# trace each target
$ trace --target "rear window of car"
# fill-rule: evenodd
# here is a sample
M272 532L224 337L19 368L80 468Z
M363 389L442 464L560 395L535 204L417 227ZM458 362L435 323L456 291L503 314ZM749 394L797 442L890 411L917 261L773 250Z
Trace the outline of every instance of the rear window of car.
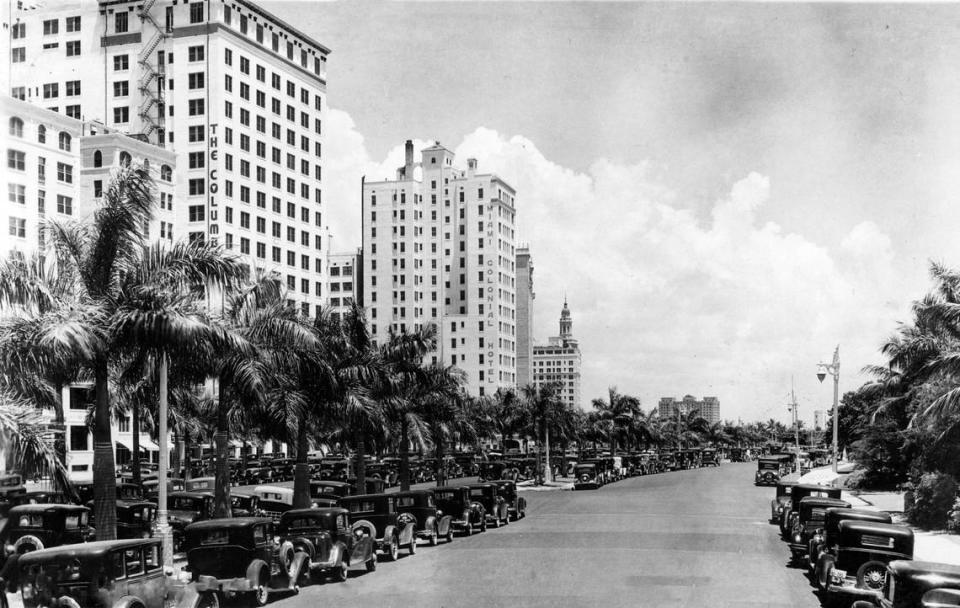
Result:
M484 495L484 490L481 488L477 488L475 489L471 489L470 492L471 497L483 497Z
M415 506L415 498L411 496L404 496L398 498L397 503L399 507L411 507Z
M12 487L20 485L20 477L10 477L8 478L0 478L0 486L5 487Z
M154 544L143 547L143 553L144 561L147 572L155 571L161 567L159 556L159 546Z
M201 545L223 545L229 543L229 533L225 530L214 530L206 533L201 540Z
M202 510L201 501L186 497L171 497L168 502L168 508L172 510L194 511L198 512Z
M253 530L254 543L262 543L266 541L267 535L266 531L265 526L255 526Z
M41 528L43 525L43 518L42 514L23 514L18 519L18 527L23 528Z
M64 525L65 529L69 529L74 530L79 528L80 522L80 513L76 514L69 514L65 516L65 521Z
M124 549L123 555L126 568L126 572L127 576L139 574L143 572L143 566L141 560L141 553L139 548Z

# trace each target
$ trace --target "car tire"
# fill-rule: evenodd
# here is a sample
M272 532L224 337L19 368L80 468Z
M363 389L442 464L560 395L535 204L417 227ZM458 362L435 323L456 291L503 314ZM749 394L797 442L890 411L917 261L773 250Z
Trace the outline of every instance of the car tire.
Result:
M219 596L217 592L208 592L200 595L195 608L219 608L220 606Z
M417 539L415 535L414 535L408 546L408 555L412 556L416 553L417 543Z
M463 530L465 536L471 536L473 532L473 525L469 520Z
M487 524L485 516L484 517L480 525L480 531L482 532L486 532L487 528Z
M331 570L329 575L332 582L345 582L348 577L348 568L346 563L342 562L337 566L336 566Z
M499 528L500 526L500 519L498 515L494 518L493 524L492 524L494 528Z
M439 539L439 535L438 530L436 524L432 530L429 540L429 546L437 546Z
M250 605L257 607L264 607L269 601L269 574L266 572L261 572L257 586L250 594Z
M445 537L446 544L447 543L451 543L453 540L454 536L452 524L448 529L448 531Z
M395 535L391 540L389 549L388 553L388 557L389 561L396 561L399 556L399 546L398 539Z
M887 570L885 563L877 560L871 560L861 565L856 574L857 586L864 589L869 589L873 591L878 591L882 589L885 582Z
M372 572L376 571L377 565L377 560L375 556L371 556L371 558L365 564L367 572Z

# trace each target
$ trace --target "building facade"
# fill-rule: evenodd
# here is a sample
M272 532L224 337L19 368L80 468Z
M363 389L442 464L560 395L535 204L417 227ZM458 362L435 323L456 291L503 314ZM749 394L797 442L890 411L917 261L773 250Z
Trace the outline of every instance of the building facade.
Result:
M348 253L332 253L328 255L327 280L327 287L326 291L328 299L327 305L331 314L335 320L341 320L351 309L355 301L358 305L363 306L363 278L362 249Z
M560 336L549 337L546 345L532 345L532 383L539 387L554 383L558 388L558 395L564 403L581 409L581 370L582 358L578 343L572 334L572 319L567 301L565 299L559 322Z
M528 247L519 247L516 254L516 278L517 350L516 356L517 362L517 386L522 387L532 383L533 379L532 370L533 340L533 302L535 295L533 288L533 274L534 268L531 255Z
M288 302L311 316L324 301L325 252L322 231L322 143L328 49L248 0L189 1L175 0L90 0L36 3L8 0L5 46L4 93L72 117L101 122L111 129L168 149L176 155L175 168L182 177L174 182L173 236L215 241L244 256L252 272L271 273L287 288Z
M705 397L701 400L697 400L693 395L686 395L680 400L670 397L664 397L660 399L658 406L659 418L664 419L675 417L679 414L684 415L694 413L712 424L720 422L720 405L717 397Z
M469 159L467 170L454 168L454 153L437 143L422 150L420 163L415 162L413 142L405 142L405 165L397 170L395 181L363 181L363 295L374 340L386 342L391 332L415 331L433 322L438 328L438 347L431 359L466 371L468 392L476 396L493 394L498 388L516 386L516 309L515 190L497 175L479 173L475 159Z

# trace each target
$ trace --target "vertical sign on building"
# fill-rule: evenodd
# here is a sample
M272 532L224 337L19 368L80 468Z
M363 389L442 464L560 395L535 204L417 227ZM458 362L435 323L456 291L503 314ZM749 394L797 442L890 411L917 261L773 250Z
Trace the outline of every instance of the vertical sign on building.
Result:
M208 194L208 206L207 210L208 224L208 239L210 243L216 245L218 241L219 232L218 223L218 202L217 198L218 190L217 174L218 144L217 123L210 123L208 129Z
M495 234L493 204L487 204L486 247L487 251L486 262L486 302L488 309L485 328L493 329L496 317L494 312L495 308L497 283L495 265L493 257ZM495 382L494 356L493 339L488 336L487 345L487 357L488 361L487 380L488 384Z

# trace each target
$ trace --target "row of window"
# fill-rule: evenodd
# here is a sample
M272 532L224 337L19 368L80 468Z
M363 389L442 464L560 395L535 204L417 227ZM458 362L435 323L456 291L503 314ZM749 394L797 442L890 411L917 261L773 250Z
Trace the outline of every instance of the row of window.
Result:
M11 49L11 63L26 63L26 47L16 47ZM75 57L81 55L80 41L68 41L64 44L67 57ZM43 45L43 50L49 50L59 48L59 42L50 42Z
M18 117L11 117L9 120L9 134L14 137L20 138L24 138L24 121ZM59 149L67 152L71 151L72 139L71 135L67 132L61 131L58 135L58 145ZM46 143L47 131L45 125L38 125L37 130L37 141L40 143Z
M313 72L320 77L324 74L325 57L315 55L313 63ZM246 15L239 14L239 29L241 34L249 35L249 23ZM265 45L265 31L263 25L257 24L254 30L256 42ZM286 57L290 62L296 62L294 43L288 40L285 45ZM276 32L271 32L271 49L276 53L280 54L280 35ZM299 55L299 62L301 67L309 70L309 52L305 49L301 49ZM224 24L232 25L232 10L230 6L224 6Z

